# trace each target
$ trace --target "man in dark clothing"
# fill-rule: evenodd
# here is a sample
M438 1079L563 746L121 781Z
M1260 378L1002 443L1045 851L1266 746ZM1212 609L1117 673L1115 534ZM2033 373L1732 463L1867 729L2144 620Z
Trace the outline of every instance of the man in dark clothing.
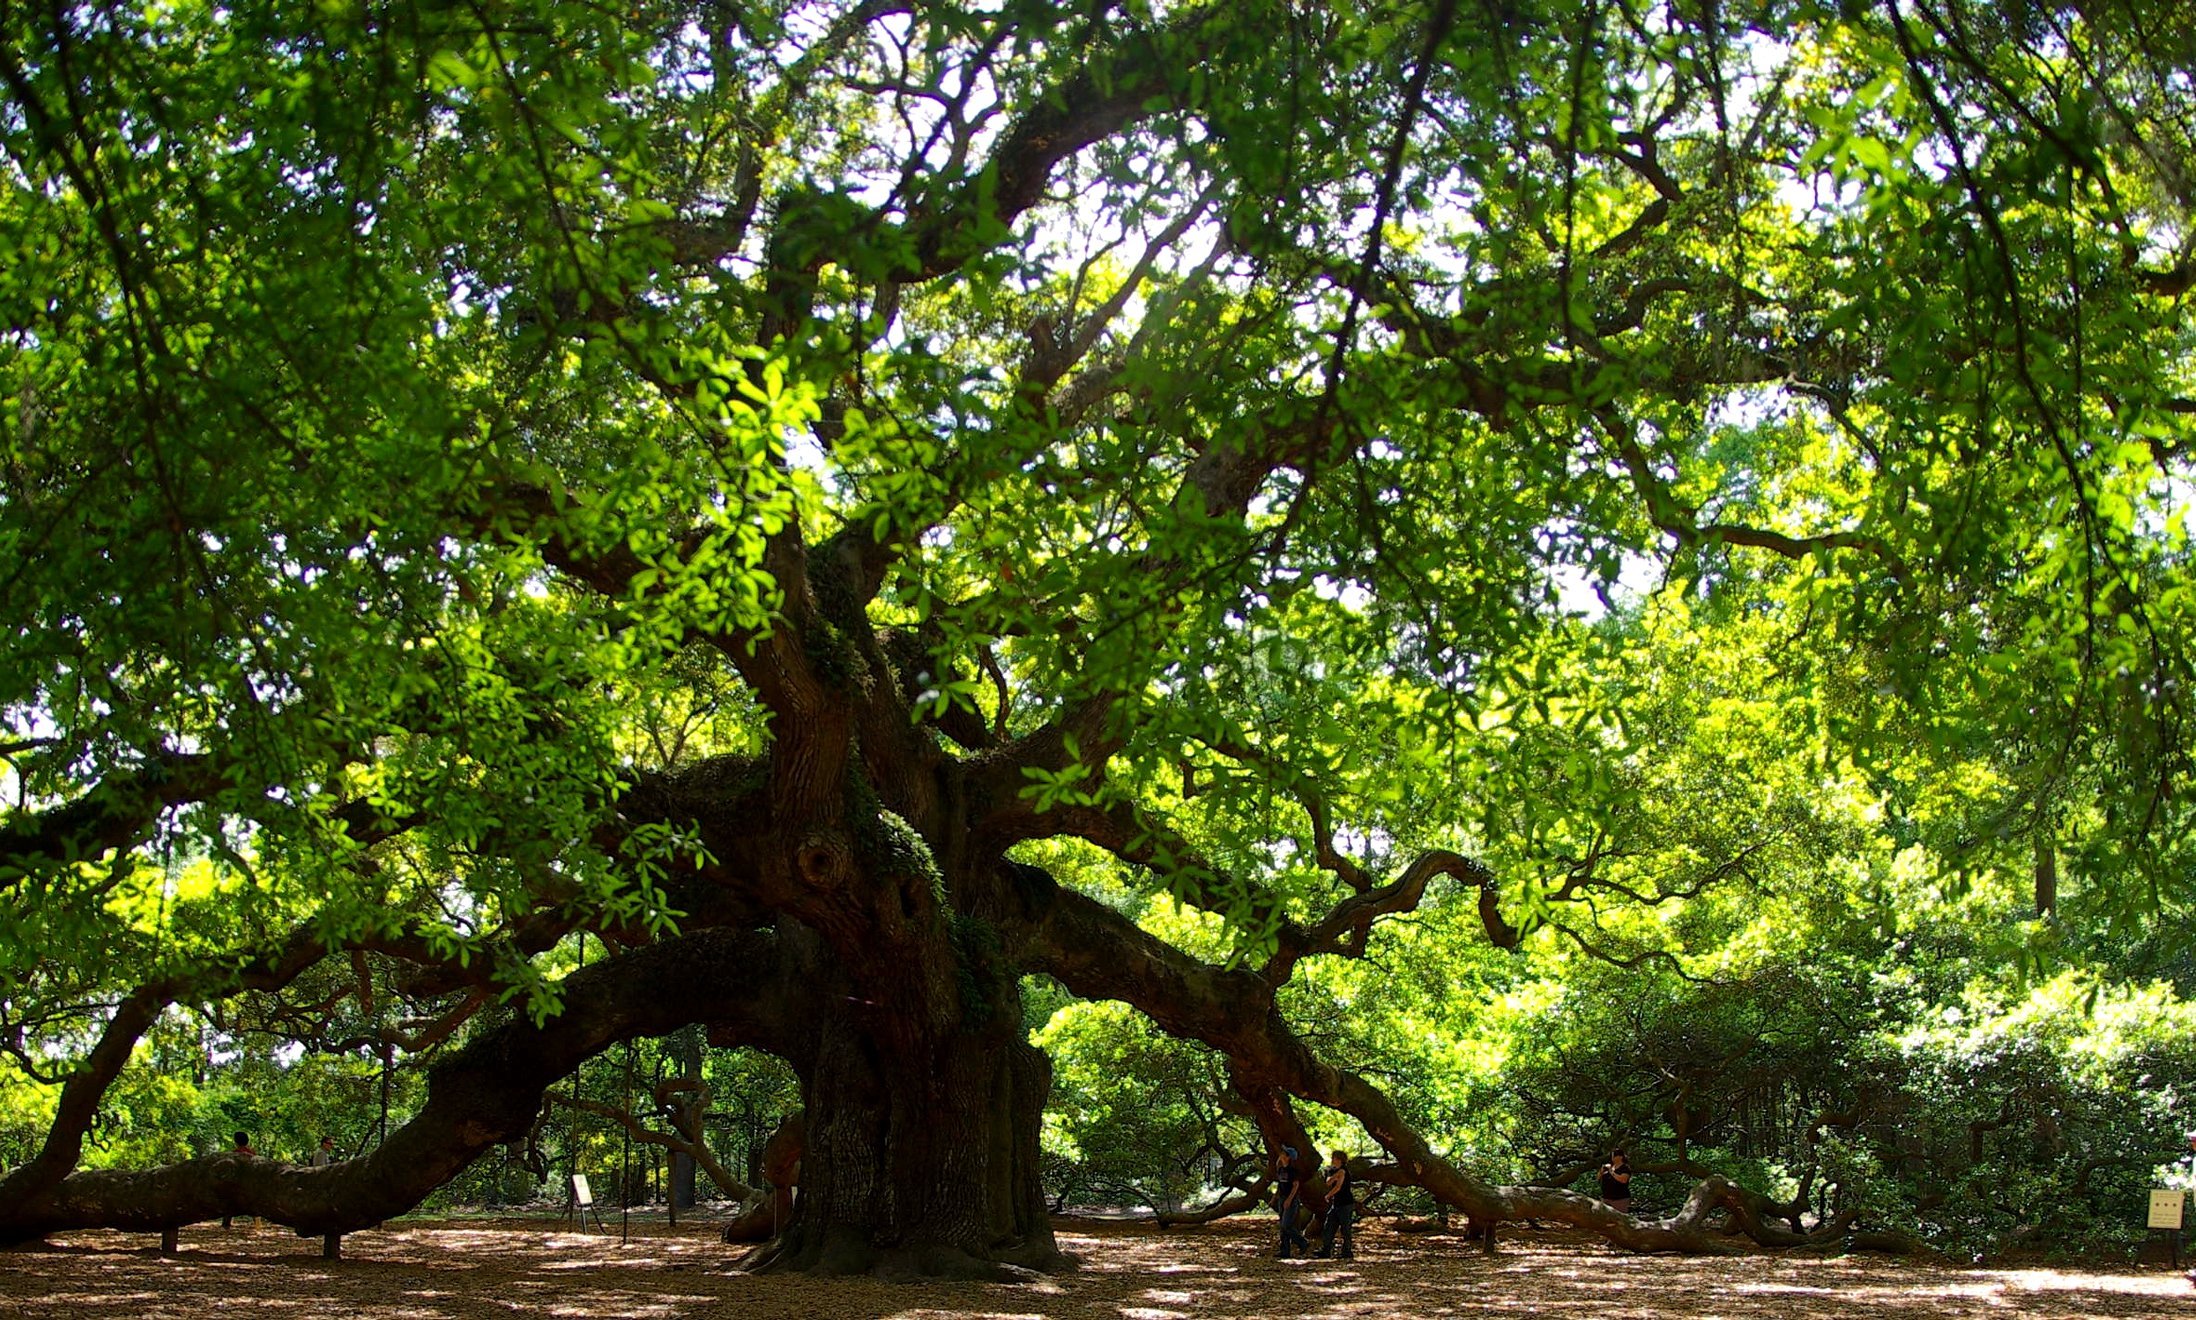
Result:
M239 1130L234 1135L232 1148L229 1154L256 1159L257 1153L250 1143L249 1133ZM220 1224L225 1230L233 1227L233 1216L224 1215Z
M1311 1250L1310 1242L1298 1227L1296 1221L1301 1205L1301 1191L1308 1171L1303 1168L1297 1147L1284 1146L1276 1167L1276 1208L1280 1218L1280 1240L1277 1259L1290 1259L1292 1243L1309 1256Z
M1612 1208L1624 1214L1630 1214L1631 1194L1629 1186L1632 1175L1625 1150L1619 1148L1613 1152L1610 1161L1602 1166L1599 1175L1600 1198Z
M1326 1174L1327 1209L1322 1220L1322 1245L1317 1255L1323 1259L1333 1254L1334 1240L1338 1230L1342 1240L1341 1259L1352 1259L1354 1255L1354 1219L1356 1204L1353 1179L1347 1166L1347 1152L1334 1150Z

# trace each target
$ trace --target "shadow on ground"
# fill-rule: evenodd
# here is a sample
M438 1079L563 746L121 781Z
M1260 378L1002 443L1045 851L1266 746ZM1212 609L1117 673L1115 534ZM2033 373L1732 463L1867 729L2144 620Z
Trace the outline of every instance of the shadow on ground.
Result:
M212 1316L372 1316L419 1320L472 1320L493 1316L680 1317L871 1317L877 1320L1149 1320L1533 1315L1594 1320L1638 1316L1781 1320L1981 1318L2187 1317L2196 1312L2191 1286L2176 1274L1954 1269L1869 1258L1646 1258L1621 1255L1570 1233L1519 1233L1492 1259L1453 1236L1365 1230L1356 1261L1275 1261L1257 1220L1161 1234L1148 1225L1062 1220L1061 1243L1086 1261L1082 1272L1026 1287L747 1277L730 1271L737 1251L717 1244L712 1226L635 1221L630 1242L534 1220L412 1223L346 1237L342 1262L322 1261L318 1243L263 1224L189 1229L175 1258L159 1257L154 1239L111 1233L64 1234L48 1246L0 1253L0 1314L46 1320L92 1315L194 1320Z

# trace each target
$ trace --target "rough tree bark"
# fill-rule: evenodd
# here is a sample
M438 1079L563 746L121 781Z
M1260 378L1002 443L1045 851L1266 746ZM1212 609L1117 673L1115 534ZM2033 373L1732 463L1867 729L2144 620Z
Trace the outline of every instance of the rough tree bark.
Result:
M1052 903L1029 958L1079 994L1131 1003L1172 1034L1200 1040L1229 1057L1238 1089L1253 1099L1270 1142L1293 1130L1301 1147L1301 1131L1281 1106L1287 1095L1308 1099L1354 1116L1395 1161L1389 1180L1423 1187L1482 1226L1536 1218L1574 1224L1629 1250L1713 1254L1730 1250L1711 1227L1722 1211L1758 1244L1784 1248L1843 1234L1846 1222L1828 1223L1803 1236L1778 1222L1786 1207L1718 1175L1702 1180L1679 1213L1664 1219L1643 1219L1616 1211L1597 1199L1561 1189L1490 1184L1441 1157L1380 1091L1364 1079L1324 1063L1297 1037L1274 1007L1275 983L1263 972L1217 969L1190 958L1086 897L1063 890Z
M755 1243L771 1240L790 1222L805 1149L805 1116L800 1110L786 1116L765 1143L759 1157L759 1179L768 1189L766 1195L753 1201L743 1212L723 1227L720 1240L729 1243Z
M803 1092L808 1121L798 1197L784 1233L750 1262L752 1269L996 1279L1029 1277L1026 1271L1065 1269L1071 1262L1057 1249L1038 1178L1038 1134L1051 1071L1042 1054L1018 1039L1019 1012L1009 1028L961 1032L913 1052L892 1048L848 1011L825 1023Z
M75 1171L38 1193L0 1204L0 1242L21 1242L65 1229L99 1227L155 1232L229 1215L254 1215L316 1237L368 1228L412 1208L492 1146L525 1136L539 1112L543 1090L592 1056L625 1039L675 1030L699 1012L755 1044L798 1058L805 1054L793 979L773 974L778 942L767 934L713 930L639 949L568 977L565 1012L539 1025L518 1019L481 1033L431 1070L424 1108L371 1155L318 1169L229 1153L144 1171Z
M431 1071L426 1107L372 1156L318 1171L226 1155L142 1173L80 1172L0 1209L0 1241L95 1225L152 1232L226 1214L255 1214L314 1236L354 1231L409 1209L480 1153L531 1128L546 1088L613 1043L707 1022L713 1042L752 1044L788 1059L801 1079L807 1123L800 1196L781 1236L754 1257L755 1268L1011 1279L1070 1265L1055 1245L1038 1177L1038 1133L1050 1066L1021 1036L1020 975L1045 971L1081 995L1129 1002L1171 1033L1205 1042L1229 1058L1234 1083L1269 1142L1310 1147L1293 1101L1305 1099L1354 1115L1390 1155L1393 1180L1416 1183L1484 1225L1531 1217L1578 1224L1632 1250L1721 1251L1709 1224L1724 1211L1758 1242L1786 1247L1814 1239L1775 1222L1787 1208L1718 1177L1703 1181L1682 1211L1667 1220L1638 1220L1574 1192L1490 1185L1443 1160L1375 1086L1316 1057L1276 1010L1275 995L1296 957L1347 948L1363 920L1417 903L1430 876L1418 868L1388 888L1367 888L1317 927L1284 929L1282 955L1260 968L1210 966L1151 936L1121 914L974 843L889 775L879 777L934 828L938 846L872 797L850 789L825 827L806 830L789 867L751 887L789 910L765 930L708 930L620 952L568 978L564 1013L542 1024L512 1021L482 1032ZM701 821L713 856L752 860L751 836L726 829L725 784L747 782L716 767L653 789L654 807ZM974 797L947 770L948 800ZM957 858L951 882L932 858Z
M1224 1053L1268 1140L1311 1149L1292 1104L1304 1099L1356 1116L1406 1178L1486 1224L1531 1216L1580 1224L1636 1250L1715 1250L1705 1221L1725 1209L1764 1241L1776 1237L1757 1197L1712 1178L1672 1220L1638 1221L1571 1192L1493 1186L1444 1161L1376 1086L1317 1057L1278 1012L1275 993L1307 956L1361 956L1377 921L1413 908L1442 876L1472 889L1491 940L1516 945L1485 869L1454 853L1431 853L1382 886L1335 850L1323 801L1307 796L1324 866L1351 892L1320 919L1300 924L1253 886L1217 884L1216 869L1124 808L1079 803L1041 812L1024 792L1045 777L1102 786L1109 760L1126 745L1120 706L1146 682L1131 664L1064 685L1056 709L1010 720L1008 683L989 723L965 705L935 704L940 675L981 657L938 654L927 636L875 627L870 610L890 572L930 529L884 506L847 517L830 539L812 545L798 516L762 536L759 565L784 595L768 627L720 632L697 623L680 641L716 648L770 720L766 753L639 776L615 804L622 821L696 831L705 849L677 898L689 935L623 951L570 978L562 1017L483 1029L432 1071L426 1107L372 1156L320 1171L224 1156L142 1173L73 1173L81 1128L11 1180L0 1202L0 1240L77 1227L160 1229L224 1214L254 1213L316 1236L364 1227L409 1208L485 1149L528 1131L547 1087L611 1043L704 1022L717 1043L749 1043L784 1057L800 1076L808 1127L799 1201L757 1268L1007 1277L1062 1267L1038 1182L1037 1138L1050 1068L1022 1037L1018 976L1045 971L1079 994L1131 1003L1162 1028ZM843 233L895 230L893 289L947 276L1040 199L1062 160L1155 114L1202 51L1216 7L1188 10L1150 41L1095 56L1002 126L964 196L871 217ZM1331 471L1347 436L1324 404L1314 415L1244 424L1197 447L1172 496L1151 501L1154 521L1173 507L1204 542L1189 550L1156 533L1109 605L1167 628L1187 610L1187 585L1247 528L1246 515L1276 474ZM1277 929L1276 950L1263 967L1212 967L1152 938L1124 916L1007 859L1017 842L1078 835L1131 864L1161 869L1184 901ZM622 543L590 551L588 492L490 472L472 505L451 512L452 533L526 539L573 586L621 603L642 599L663 570ZM833 230L798 193L781 197L753 312L759 342L801 361L823 351L804 337ZM1034 333L1014 386L1029 415L1002 417L987 465L1007 471L1054 443L1053 399L1146 278L1141 266L1128 287L1066 340ZM207 791L183 775L156 796L91 797L0 836L0 854L53 855L55 830L110 848L142 836L158 808ZM1500 423L1516 407L1472 349L1407 318L1393 327L1476 383L1459 405ZM118 1014L126 1040L97 1051L63 1105L84 1121L165 999ZM653 283L739 255L689 225ZM1695 527L1690 511L1649 499L1659 525L1680 537L1737 539L1745 529ZM722 529L699 508L666 559L714 540ZM1409 135L1410 113L1396 126L1377 211L1385 212ZM1437 23L1408 99L1416 104L1440 33ZM1755 537L1751 542L1800 557L1810 545ZM1370 288L1378 262L1369 255L1350 288ZM603 296L591 316L615 318L624 298Z

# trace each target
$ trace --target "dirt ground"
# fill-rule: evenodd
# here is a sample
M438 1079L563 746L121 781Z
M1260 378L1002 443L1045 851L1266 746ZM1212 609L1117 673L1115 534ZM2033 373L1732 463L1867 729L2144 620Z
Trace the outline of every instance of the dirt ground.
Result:
M177 1257L161 1259L155 1238L100 1232L61 1235L47 1246L0 1252L0 1315L50 1320L80 1317L391 1317L400 1320L481 1320L486 1317L817 1317L1160 1320L1183 1318L1473 1316L1807 1318L1813 1317L2196 1317L2196 1292L2180 1275L2161 1271L2106 1273L2037 1269L1949 1269L1875 1258L1807 1259L1755 1256L1708 1260L1621 1256L1574 1234L1518 1232L1491 1260L1455 1237L1364 1227L1356 1261L1274 1261L1259 1220L1161 1234L1147 1224L1062 1220L1061 1245L1084 1259L1082 1271L1035 1285L915 1284L745 1276L731 1271L738 1251L715 1242L712 1225L633 1221L631 1241L621 1247L615 1214L607 1236L534 1220L424 1220L346 1237L343 1261L322 1261L318 1244L266 1225L202 1226L184 1232Z

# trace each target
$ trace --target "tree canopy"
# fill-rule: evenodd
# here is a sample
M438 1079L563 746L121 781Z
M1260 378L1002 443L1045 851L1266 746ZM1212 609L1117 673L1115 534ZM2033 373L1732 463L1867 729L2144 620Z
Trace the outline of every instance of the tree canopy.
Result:
M808 1118L800 1207L769 1259L795 1268L981 1271L1057 1265L1038 1184L1048 1068L1024 1021L1039 1000L1112 1002L1198 1049L1232 1112L1269 1140L1306 1138L1302 1101L1346 1117L1386 1153L1379 1172L1491 1223L1534 1215L1588 1224L1633 1247L1698 1247L1717 1209L1780 1243L1782 1201L1714 1176L1669 1220L1630 1218L1573 1193L1508 1184L1353 1058L1455 1066L1508 962L1538 949L1651 980L1759 972L1768 911L1801 949L1888 946L1921 874L2020 896L2036 917L1992 947L2045 977L2072 965L2187 980L2190 648L2192 39L2170 6L2135 0L1704 5L1557 0L1498 5L723 3L379 5L20 6L0 13L0 620L1 1034L17 1080L46 1086L47 1133L0 1181L0 1234L169 1225L244 1208L318 1234L395 1215L534 1123L546 1088L610 1045L699 1026L792 1068ZM78 1170L87 1134L148 1033L183 1011L305 1046L433 1065L374 1153L312 1173L208 1158L161 1172ZM1425 1017L1359 1013L1373 967L1463 958L1482 970L1431 988Z

